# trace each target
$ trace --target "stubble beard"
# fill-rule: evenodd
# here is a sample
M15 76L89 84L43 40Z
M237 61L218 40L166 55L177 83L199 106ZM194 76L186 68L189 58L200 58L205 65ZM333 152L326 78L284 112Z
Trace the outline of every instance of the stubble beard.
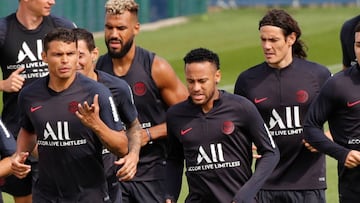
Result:
M108 54L109 54L111 58L121 59L122 58L128 53L132 46L133 42L134 39L129 40L126 44L125 43L119 52L115 51L110 48L109 43L110 40L107 41L106 44L108 50Z

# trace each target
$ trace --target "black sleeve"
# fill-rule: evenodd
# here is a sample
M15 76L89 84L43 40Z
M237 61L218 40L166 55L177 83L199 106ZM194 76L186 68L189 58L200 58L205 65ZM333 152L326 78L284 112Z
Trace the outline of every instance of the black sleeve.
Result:
M304 125L304 137L307 142L312 146L321 152L325 153L337 159L340 163L344 163L349 150L327 138L323 130L323 125L327 120L335 104L338 103L332 96L334 93L334 89L331 82L327 82L324 86L317 98L314 101L308 110Z
M166 168L166 173L165 184L166 188L165 197L166 199L170 199L175 202L177 201L181 190L183 170L184 166L184 160L183 149L182 145L176 137L172 131L170 127L171 126L171 122L167 117L168 144L168 154Z
M16 150L16 142L13 135L9 132L2 121L0 119L0 157L3 158L9 156L11 156Z
M4 42L6 36L7 28L6 18L1 18L0 21L0 49L3 46Z
M260 114L257 110L254 104L247 100L246 101L245 109L247 110L246 115L245 113L247 119L248 133L251 139L256 146L259 154L263 154L261 158L257 160L256 169L251 177L235 195L234 200L236 203L243 202L251 202L256 195L256 194L261 188L276 166L280 158L280 154L278 149L269 132Z
M235 94L243 96L247 97L246 96L244 90L243 92L244 83L242 77L242 75L240 74L237 79L234 87L234 94Z

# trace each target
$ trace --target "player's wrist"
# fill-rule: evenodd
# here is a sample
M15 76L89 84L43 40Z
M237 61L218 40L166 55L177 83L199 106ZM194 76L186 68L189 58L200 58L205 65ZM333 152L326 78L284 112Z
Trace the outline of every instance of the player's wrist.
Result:
M151 133L149 129L150 128L145 128L146 133L148 137L148 144L152 144L153 142Z

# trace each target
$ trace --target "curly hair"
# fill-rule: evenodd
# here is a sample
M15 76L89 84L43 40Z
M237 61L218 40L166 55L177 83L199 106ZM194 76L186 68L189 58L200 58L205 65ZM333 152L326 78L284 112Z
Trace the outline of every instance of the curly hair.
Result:
M279 9L273 9L269 11L268 11L266 15L260 20L259 25L259 31L262 26L270 25L268 26L274 26L278 27L282 29L285 37L289 36L293 31L296 35L296 40L294 44L293 43L292 51L294 55L295 56L301 58L305 58L307 57L306 50L307 48L303 41L299 39L301 35L301 30L296 20L291 17L286 11Z
M185 63L186 64L196 62L202 62L207 61L211 63L215 64L217 69L220 69L220 65L219 58L217 54L207 49L203 48L196 48L198 49L194 49L187 53L185 57L183 59Z
M123 14L126 11L128 11L137 15L139 7L139 5L133 0L108 0L105 5L105 10L107 14L115 15L119 14Z

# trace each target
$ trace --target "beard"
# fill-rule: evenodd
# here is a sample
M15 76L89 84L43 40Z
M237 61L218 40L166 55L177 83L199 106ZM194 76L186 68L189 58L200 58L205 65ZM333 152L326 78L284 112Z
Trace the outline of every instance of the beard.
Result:
M122 43L122 47L121 50L117 52L117 51L112 50L110 46L109 45L110 41L114 39L110 39L105 42L107 47L108 53L109 54L111 58L115 58L119 59L124 57L129 51L133 43L133 41L134 39L129 40L127 43L123 44ZM123 42L122 40L121 42Z

